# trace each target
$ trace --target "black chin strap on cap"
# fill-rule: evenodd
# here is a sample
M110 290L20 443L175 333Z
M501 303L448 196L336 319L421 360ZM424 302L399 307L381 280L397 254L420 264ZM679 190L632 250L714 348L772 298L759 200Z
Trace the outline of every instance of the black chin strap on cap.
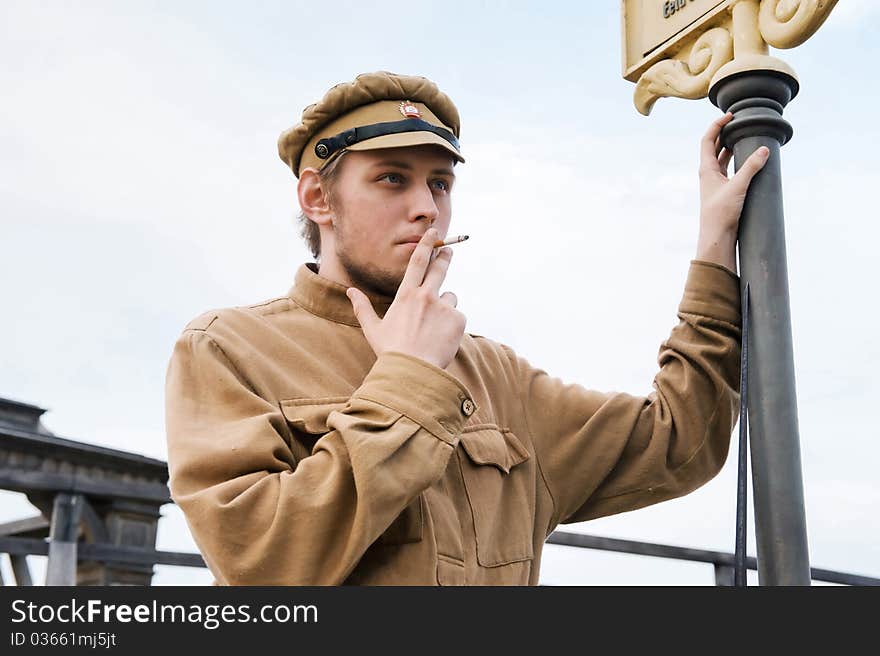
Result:
M319 140L315 147L315 154L321 159L328 159L335 153L342 149L368 139L386 135L410 132L430 132L438 135L451 144L456 150L460 150L459 141L452 132L444 128L436 126L421 119L412 118L399 121L385 122L352 128L332 136Z

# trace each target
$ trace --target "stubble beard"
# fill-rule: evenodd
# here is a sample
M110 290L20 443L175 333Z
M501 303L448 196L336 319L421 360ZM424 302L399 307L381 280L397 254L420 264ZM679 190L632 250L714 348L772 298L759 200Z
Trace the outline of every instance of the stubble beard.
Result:
M351 281L353 286L368 294L383 296L393 299L396 295L403 278L403 272L396 274L383 269L373 263L359 263L350 258L346 246L347 239L344 226L345 222L341 213L337 212L337 220L334 225L335 231L335 248L337 258Z

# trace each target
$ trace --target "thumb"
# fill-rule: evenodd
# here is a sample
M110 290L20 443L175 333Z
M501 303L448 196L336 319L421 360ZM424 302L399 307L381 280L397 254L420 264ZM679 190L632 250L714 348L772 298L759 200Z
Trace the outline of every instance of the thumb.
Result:
M367 330L380 321L379 317L376 314L368 297L362 292L355 287L351 287L346 290L346 295L349 299L352 305L355 315L363 329Z
M734 176L731 182L739 192L744 194L748 188L752 179L764 166L769 158L769 150L766 146L762 146L753 152L746 160L739 170Z

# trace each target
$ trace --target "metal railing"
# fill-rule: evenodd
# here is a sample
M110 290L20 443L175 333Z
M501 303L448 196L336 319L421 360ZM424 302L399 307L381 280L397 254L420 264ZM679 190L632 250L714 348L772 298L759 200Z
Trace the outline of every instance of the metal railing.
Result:
M721 586L732 586L734 578L734 554L723 552L604 537L559 531L554 531L547 540L548 544L600 550L628 554L647 556L712 564L715 571L715 584ZM812 580L846 585L863 586L880 586L880 578L876 578L826 569L810 567ZM757 571L757 559L749 556L745 561L749 570Z
M714 569L716 586L733 586L734 553L716 551L557 531L546 540L548 544L678 560L711 564ZM102 562L110 564L141 565L162 565L192 567L206 567L203 558L198 553L172 552L105 544L77 543L76 559ZM22 558L27 555L49 556L49 540L13 537L0 537L0 553L8 553L13 564L13 571L19 585L32 585L27 568L21 569ZM815 581L856 586L880 586L880 578L866 576L815 567L811 567L811 578ZM748 557L746 566L752 571L758 570L755 557Z

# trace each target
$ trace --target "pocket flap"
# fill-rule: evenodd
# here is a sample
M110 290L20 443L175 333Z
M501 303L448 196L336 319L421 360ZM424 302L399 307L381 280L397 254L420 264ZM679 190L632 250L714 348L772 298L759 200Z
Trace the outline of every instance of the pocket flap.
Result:
M511 431L500 429L494 426L479 426L461 434L460 441L463 448L473 462L482 465L494 465L507 474L511 468L527 460L530 456L527 450Z
M334 411L343 409L349 401L349 397L328 397L328 398L284 400L280 402L281 409L288 423L297 430L311 434L326 434L329 430L326 424L329 414Z

